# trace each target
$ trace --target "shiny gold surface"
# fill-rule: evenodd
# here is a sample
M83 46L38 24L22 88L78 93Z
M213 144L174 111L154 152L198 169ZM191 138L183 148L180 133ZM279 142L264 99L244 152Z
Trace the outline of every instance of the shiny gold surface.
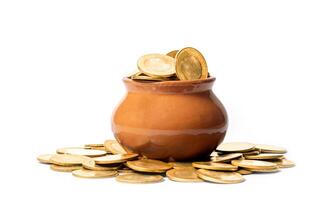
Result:
M49 166L51 167L50 168L55 171L62 172L71 172L75 170L82 169L82 166L77 165L73 166L62 166L53 164Z
M176 73L177 77L181 80L187 80L206 79L208 76L208 68L205 59L201 53L197 50L196 49L191 47L187 47L179 51L175 57L176 61Z
M117 171L96 171L84 169L80 169L72 172L73 175L77 177L86 178L102 178L113 177L117 175L118 174Z
M202 179L209 182L218 183L228 184L239 183L240 183L246 180L238 173L234 172L225 172L213 171L204 169L200 169L198 170L197 171L197 175Z
M115 140L107 140L104 142L104 146L107 151L113 154L125 154L127 153L126 150L124 150L122 146Z
M82 162L83 167L86 169L97 171L102 171L115 170L119 169L120 165L100 165L96 164L96 163L93 158L92 160L91 158L89 159L87 159Z
M128 161L126 162L126 166L136 171L145 172L162 173L172 168L172 164L156 160L148 159L141 159L143 160Z
M179 50L174 50L169 52L165 55L172 57L173 58L175 58L177 53L178 53Z
M253 173L249 170L244 169L240 169L237 171L236 172L242 175L248 175Z
M52 163L58 165L64 166L81 165L83 161L83 160L87 159L83 156L76 155L64 154L59 154L51 156L50 161Z
M129 183L155 183L163 181L163 177L159 175L142 174L138 173L126 173L128 174L123 174L116 177L116 180L120 182Z
M64 154L81 155L83 156L94 157L106 155L107 153L106 151L100 150L89 149L89 147L87 147L87 149L80 147L65 147L67 148L63 148L57 149L57 153Z
M229 164L223 163L207 162L194 162L192 163L193 167L197 168L213 170L224 171L235 171L239 168L237 166Z
M41 163L47 164L51 164L50 158L55 154L41 154L43 155L39 155L37 158L37 160Z
M175 74L175 59L169 56L161 54L148 54L139 58L138 62L137 63L139 71L149 76L154 76L169 77Z
M183 168L181 167L177 169L171 169L166 172L166 176L171 180L179 182L202 182L203 180L198 177L194 168L187 167Z
M262 154L254 155L245 155L245 157L246 159L259 160L277 159L280 159L284 157L282 154L265 153L260 153Z
M227 154L216 156L211 157L211 161L214 162L228 162L234 159L236 159L240 157L242 157L242 153L229 153L231 154Z
M281 154L285 153L288 151L284 148L279 146L271 145L261 144L257 144L255 147L261 151L263 153L275 153L279 154L277 153Z
M136 154L116 154L114 155L108 155L100 157L98 157L94 158L95 163L98 164L108 164L123 163L128 160L138 157L138 155Z
M274 169L278 167L278 165L274 163L265 161L253 160L234 160L230 163L233 165L249 169Z
M243 142L230 142L228 143L223 143L218 146L217 150L223 152L245 152L250 151L254 149L255 149L255 144Z

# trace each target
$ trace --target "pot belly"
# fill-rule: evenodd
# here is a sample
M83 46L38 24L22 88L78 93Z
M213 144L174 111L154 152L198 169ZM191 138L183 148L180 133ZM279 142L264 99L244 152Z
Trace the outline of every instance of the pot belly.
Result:
M211 91L184 95L168 94L157 94L147 93L143 94L137 93L129 93L115 111L112 120L112 129L116 138L127 151L138 153L152 159L169 160L174 160L179 161L198 158L208 156L224 139L227 128L227 117L225 109L219 101Z

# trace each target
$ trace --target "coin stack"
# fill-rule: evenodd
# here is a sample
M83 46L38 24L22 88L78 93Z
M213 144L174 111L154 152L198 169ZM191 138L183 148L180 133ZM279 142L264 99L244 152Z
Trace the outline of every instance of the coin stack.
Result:
M166 54L148 54L143 56L138 59L137 66L137 70L130 75L128 77L134 80L143 81L163 81L186 80L191 80L204 79L208 78L208 68L205 59L201 53L201 52L192 47L188 47L180 50L174 50Z
M50 164L50 168L55 171L64 172L71 172L75 177L90 178L99 178L114 177L118 182L137 183L152 183L164 181L164 177L168 177L169 180L180 182L206 182L230 184L235 183L240 183L245 181L244 175L255 173L274 173L279 172L281 168L295 167L295 163L285 158L286 149L278 146L270 145L256 144L240 142L224 143L218 146L216 150L206 159L200 161L190 162L165 162L146 158L133 153L126 152L120 144L115 140L107 140L102 144L87 144L81 147L69 147L57 149L56 154L45 154L37 157L40 163Z

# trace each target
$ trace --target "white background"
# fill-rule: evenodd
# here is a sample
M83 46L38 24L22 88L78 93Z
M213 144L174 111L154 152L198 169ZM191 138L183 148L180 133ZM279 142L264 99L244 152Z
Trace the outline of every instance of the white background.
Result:
M326 92L327 80L327 1L292 1L286 0L258 1L152 1L136 0L126 1L87 1L81 0L31 1L0 0L0 86L1 192L0 199L116 199L120 198L153 199L291 199L308 197L318 199L325 198L326 162L325 158L327 98ZM138 57L147 53L163 53L190 45L201 50L207 60L210 73L217 78L213 89L228 111L230 123L226 141L244 141L273 144L284 146L289 150L288 157L297 163L296 167L274 174L247 176L245 183L232 185L201 183L182 184L170 181L149 185L134 185L118 183L113 179L92 180L75 178L71 174L54 172L45 165L38 164L35 156L45 153L53 153L57 147L75 146L87 143L97 143L113 137L110 125L111 112L126 92L121 78L135 69Z

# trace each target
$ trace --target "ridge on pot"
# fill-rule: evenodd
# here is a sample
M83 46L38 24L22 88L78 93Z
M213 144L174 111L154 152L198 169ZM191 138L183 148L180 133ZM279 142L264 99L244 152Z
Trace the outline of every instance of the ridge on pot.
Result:
M225 108L212 91L212 87L215 80L214 76L206 79L187 81L174 81L154 82L136 81L126 78L123 80L128 92L122 101L117 107L112 116L112 129L117 140L128 152L134 152L152 159L175 161L179 161L195 159L208 156L223 140L225 136L228 124L227 114Z

